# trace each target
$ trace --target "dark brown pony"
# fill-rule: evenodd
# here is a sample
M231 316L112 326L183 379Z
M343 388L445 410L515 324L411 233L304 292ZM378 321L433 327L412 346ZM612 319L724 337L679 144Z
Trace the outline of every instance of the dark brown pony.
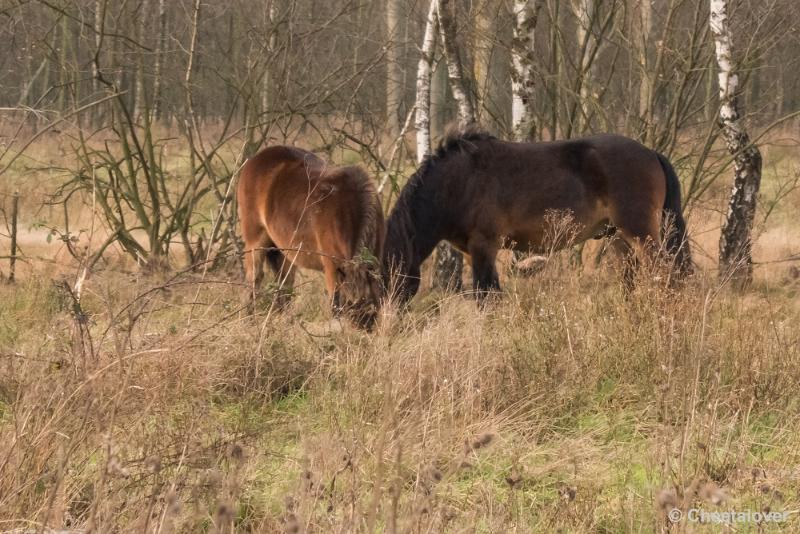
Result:
M334 314L343 312L360 327L370 328L376 318L382 291L379 260L382 253L384 234L384 221L381 206L372 181L359 166L333 167L312 153L292 147L276 146L263 149L246 163L241 172L237 191L240 223L245 246L244 263L247 279L252 285L253 295L263 280L265 263L276 274L279 288L291 288L295 267L323 271Z
M506 246L525 251L540 251L547 244L549 213L564 213L570 216L576 228L572 243L615 232L615 248L628 255L638 254L644 248L653 248L662 242L681 272L691 270L691 262L684 220L681 215L680 184L672 166L665 157L628 138L607 134L566 141L535 143L504 142L479 131L468 130L448 135L435 154L424 162L404 187L388 220L383 273L395 273L386 280L402 303L411 298L419 287L420 266L441 240L446 240L471 257L474 289L479 296L500 288L495 262L499 248ZM665 221L672 230L664 233Z

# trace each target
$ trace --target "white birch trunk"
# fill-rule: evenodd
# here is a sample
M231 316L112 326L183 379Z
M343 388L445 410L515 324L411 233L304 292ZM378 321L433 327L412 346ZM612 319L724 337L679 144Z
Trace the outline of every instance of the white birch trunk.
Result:
M420 165L431 152L430 112L431 94L431 77L438 30L438 19L436 15L438 7L438 0L431 0L426 20L426 25L421 52L421 56L418 63L416 87L416 107L415 116L416 138L416 151L417 161Z
M734 159L734 182L730 197L727 216L720 236L720 276L730 277L741 283L748 283L752 276L751 235L761 177L761 155L757 147L752 144L742 122L738 104L738 76L733 63L732 35L728 19L728 0L710 0L710 28L714 36L717 63L719 68L718 76L720 105L719 120L727 147Z
M451 90L458 106L458 114L460 125L463 126L475 122L475 109L464 79L464 74L463 64L460 57L456 40L456 32L455 21L450 9L450 0L438 0L437 14L443 47L447 64L448 74Z
M535 61L534 48L534 36L539 12L544 0L515 0L513 5L515 22L513 30L513 38L511 50L512 60L511 85L512 93L512 121L514 137L516 141L532 141L535 134L534 114L533 109L534 89L535 85L533 67Z

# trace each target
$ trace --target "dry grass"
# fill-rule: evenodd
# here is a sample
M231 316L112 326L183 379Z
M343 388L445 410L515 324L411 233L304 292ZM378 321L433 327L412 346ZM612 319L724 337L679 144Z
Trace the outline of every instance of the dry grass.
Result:
M65 289L40 276L2 289L0 442L1 528L48 526L104 531L373 531L407 532L474 531L656 531L668 525L658 503L687 507L720 494L735 508L793 510L800 506L797 384L800 380L798 282L736 294L702 275L677 294L645 281L629 299L623 296L613 272L582 274L557 257L534 279L507 279L505 298L482 311L462 296L423 295L406 315L388 314L372 336L350 330L318 336L307 323L325 319L317 280L310 280L289 312L247 318L239 312L239 288L222 275L204 280L189 276L167 279L104 272L86 281L79 315Z
M797 511L800 507L800 307L798 274L790 262L758 265L756 282L744 293L719 285L712 267L721 198L711 197L691 221L701 271L683 289L673 292L645 274L634 293L626 298L612 269L570 266L567 254L555 255L533 279L504 274L504 297L481 310L466 297L423 292L404 315L388 308L374 334L323 328L328 318L320 279L302 276L293 305L284 313L269 311L269 293L255 318L241 313L239 273L144 275L123 262L111 262L84 282L79 308L70 292L76 275L66 256L36 234L26 246L31 260L16 286L0 286L0 529L144 532L374 532L650 532L700 529L684 523L672 528L665 516L670 509ZM795 217L800 199L795 191L759 230L756 259L774 262L800 249ZM796 532L800 520L793 514L782 529ZM761 525L737 525L737 531L760 531Z

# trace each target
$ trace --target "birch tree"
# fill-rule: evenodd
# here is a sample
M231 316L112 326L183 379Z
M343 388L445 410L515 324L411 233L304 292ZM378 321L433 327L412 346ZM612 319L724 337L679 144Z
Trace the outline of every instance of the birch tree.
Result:
M535 61L534 48L534 34L537 23L538 14L545 0L515 0L513 5L514 13L513 39L511 48L512 60L511 86L512 92L512 122L514 138L518 141L532 141L535 135L534 112L533 108L534 90L535 86L533 66Z
M426 24L420 58L418 62L416 86L416 107L415 116L416 138L416 149L417 163L421 164L431 152L430 110L431 102L431 80L436 44L436 36L438 32L438 19L436 13L439 0L432 0L426 18Z
M471 96L468 90L464 77L463 63L460 56L456 38L456 33L455 19L453 15L450 0L438 0L437 16L445 56L450 87L457 104L459 123L462 127L475 121L475 110Z
M761 177L762 158L759 149L752 144L743 124L738 104L738 87L739 79L733 60L732 32L729 23L727 0L710 0L710 27L714 37L716 58L719 69L718 76L720 105L719 112L719 121L727 148L734 159L734 182L730 197L727 216L720 236L720 275L724 277L730 276L742 283L747 283L752 279L751 235Z

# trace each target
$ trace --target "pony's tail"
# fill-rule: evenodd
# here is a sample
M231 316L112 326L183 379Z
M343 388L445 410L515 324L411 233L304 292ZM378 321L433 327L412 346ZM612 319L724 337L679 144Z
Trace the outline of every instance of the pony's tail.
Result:
M677 175L671 163L663 154L656 153L664 173L666 181L666 193L663 207L664 221L662 231L667 251L673 255L677 271L682 275L691 274L693 268L685 220L682 215L681 200L681 186Z

